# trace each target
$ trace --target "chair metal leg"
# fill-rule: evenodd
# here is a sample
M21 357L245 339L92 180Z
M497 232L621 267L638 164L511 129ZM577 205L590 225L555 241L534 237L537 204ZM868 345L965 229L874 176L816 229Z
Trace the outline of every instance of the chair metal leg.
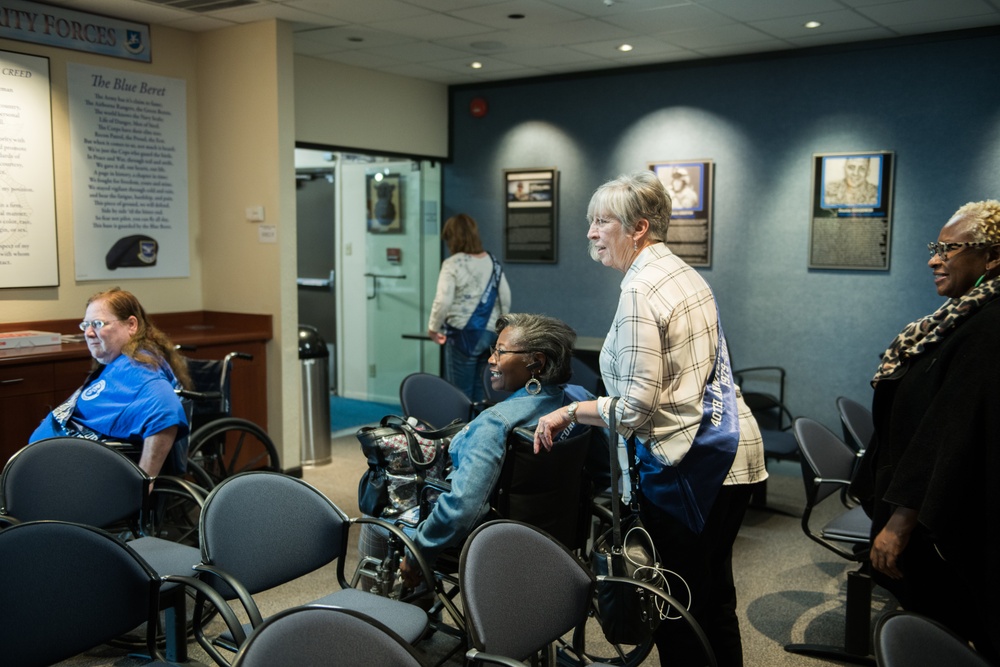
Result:
M170 662L186 662L188 658L187 649L187 617L186 602L187 596L183 587L178 586L170 593L168 602L164 607L164 624L165 644L164 651L166 660Z
M870 626L872 585L867 562L859 568L848 573L845 618L845 640L844 647L815 644L788 644L784 648L789 652L873 667L877 664L871 652L871 630Z

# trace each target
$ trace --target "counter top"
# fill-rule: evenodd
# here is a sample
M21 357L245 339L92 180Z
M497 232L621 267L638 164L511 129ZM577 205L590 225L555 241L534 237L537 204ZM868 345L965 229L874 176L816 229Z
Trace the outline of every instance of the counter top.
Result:
M212 311L192 311L179 313L151 314L150 318L175 344L195 347L255 341L267 341L272 339L272 316ZM85 342L72 342L59 345L34 346L0 350L0 364L42 362L88 358L90 354ZM66 335L79 335L78 319L0 324L0 331L36 330L51 331Z

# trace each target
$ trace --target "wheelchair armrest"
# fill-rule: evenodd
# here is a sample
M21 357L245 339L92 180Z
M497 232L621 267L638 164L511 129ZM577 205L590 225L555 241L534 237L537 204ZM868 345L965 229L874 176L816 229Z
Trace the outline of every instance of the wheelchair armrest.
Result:
M231 599L238 599L245 611L252 627L256 628L264 621L257 605L243 584L234 577L221 568L212 565L201 563L194 567L194 571L206 573L210 576L201 579L219 593L221 597ZM218 583L210 581L213 577L219 579Z
M465 654L466 659L472 664L491 664L502 665L506 667L524 667L525 663L517 661L501 655L483 652L471 647Z
M179 583L197 592L199 601L203 599L211 603L222 619L238 647L246 641L246 635L242 626L232 609L217 591L205 582L193 577L177 575L166 575L161 577L161 581ZM201 626L202 614L202 604L196 604L194 620L196 638L199 644L220 666L228 667L229 663L205 636Z

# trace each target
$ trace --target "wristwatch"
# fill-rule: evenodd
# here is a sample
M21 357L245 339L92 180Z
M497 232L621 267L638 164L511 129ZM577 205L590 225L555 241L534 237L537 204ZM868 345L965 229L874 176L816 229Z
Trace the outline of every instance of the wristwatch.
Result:
M571 424L577 423L576 413L579 406L579 401L574 401L567 406L567 411L569 419Z

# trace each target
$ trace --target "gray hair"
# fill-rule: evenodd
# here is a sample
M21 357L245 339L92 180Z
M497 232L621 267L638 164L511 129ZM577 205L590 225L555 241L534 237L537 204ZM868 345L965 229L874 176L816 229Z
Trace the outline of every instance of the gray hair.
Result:
M498 334L507 328L511 329L512 342L519 348L544 355L546 362L542 370L535 376L543 384L563 384L569 381L572 373L571 364L572 353L576 338L576 332L563 322L554 318L537 314L509 313L498 318L496 322L496 330Z
M594 193L588 206L587 220L591 225L595 218L603 214L609 214L621 222L626 233L630 234L635 231L636 223L641 219L646 219L649 223L649 237L656 241L666 242L671 213L671 200L659 178L652 171L639 171L619 177L600 186Z

